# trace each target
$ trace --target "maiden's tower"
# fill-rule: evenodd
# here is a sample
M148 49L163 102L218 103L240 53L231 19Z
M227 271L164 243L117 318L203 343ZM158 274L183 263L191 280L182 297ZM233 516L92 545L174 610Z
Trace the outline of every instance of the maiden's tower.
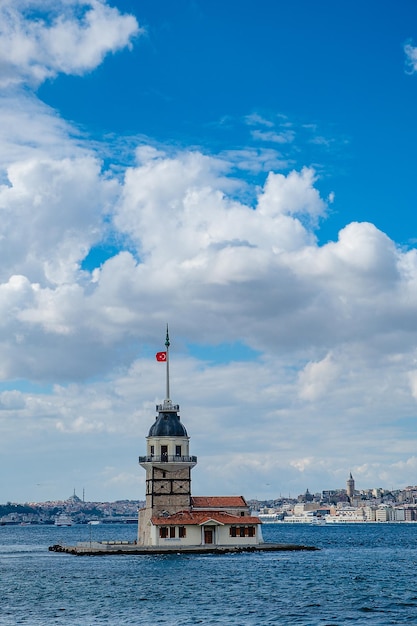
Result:
M156 406L157 414L146 439L146 456L139 456L139 464L146 470L146 507L139 511L138 538L138 545L147 546L207 546L211 545L224 546L248 546L263 543L260 520L250 514L249 508L243 496L232 496L204 497L191 495L191 470L197 463L197 456L190 456L188 433L180 418L179 405L173 404L170 398L169 357L170 340L167 327L165 351L157 353L156 359L166 364L166 396L164 402Z

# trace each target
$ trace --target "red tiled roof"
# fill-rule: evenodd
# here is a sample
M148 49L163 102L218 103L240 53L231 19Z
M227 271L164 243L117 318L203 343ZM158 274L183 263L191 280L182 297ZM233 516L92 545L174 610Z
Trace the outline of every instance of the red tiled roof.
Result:
M194 512L184 511L179 512L166 517L152 517L151 520L153 524L157 526L178 525L198 525L213 521L222 524L236 525L261 524L261 520L257 517L248 515L244 516L237 516L225 512L203 511Z
M191 499L191 503L193 507L202 509L215 508L245 507L247 507L247 504L243 496L210 496L206 497L202 496L192 496Z

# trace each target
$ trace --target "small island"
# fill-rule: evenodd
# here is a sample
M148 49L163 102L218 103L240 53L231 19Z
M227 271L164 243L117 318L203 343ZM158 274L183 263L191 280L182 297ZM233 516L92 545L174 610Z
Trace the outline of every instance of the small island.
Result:
M53 545L48 550L55 552L64 552L77 555L151 554L182 553L217 553L296 550L314 550L314 547L265 543L262 534L262 522L258 516L252 515L250 508L243 496L191 496L191 470L197 463L197 457L190 455L188 433L180 418L178 404L173 404L170 398L169 359L169 336L167 327L165 350L156 354L156 360L166 363L166 394L164 402L156 406L157 415L146 436L146 455L139 457L139 464L146 470L146 505L139 510L137 540L132 543L120 541L83 542L73 546Z

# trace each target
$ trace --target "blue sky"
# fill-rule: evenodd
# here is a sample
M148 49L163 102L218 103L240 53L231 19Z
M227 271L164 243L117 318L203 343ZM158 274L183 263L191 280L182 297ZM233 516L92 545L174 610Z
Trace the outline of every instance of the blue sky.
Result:
M192 453L200 457L192 479L195 494L237 493L260 498L343 486L351 471L358 487L415 485L417 426L417 189L416 185L417 9L414 2L320 2L164 0L5 0L0 8L0 320L0 451L9 476L0 483L0 502L58 499L85 488L87 499L142 498L145 479L136 461L165 389L161 366L154 362L154 353L163 347L166 322L171 327L172 393L191 437Z
M417 195L413 182L414 162L408 157L416 140L415 110L416 82L408 76L404 45L413 38L412 27L417 11L414 2L403 2L400 7L389 1L363 3L307 2L195 2L181 0L175 3L155 1L117 3L119 9L133 13L146 30L131 49L110 57L87 78L61 76L42 85L38 93L67 119L73 120L89 133L102 139L103 133L139 136L176 147L196 146L209 153L253 147L282 151L290 166L315 165L322 176L317 186L325 192L335 190L335 204L318 232L321 240L333 239L348 220L371 221L397 241L405 244L417 235L414 211ZM292 132L292 141L277 144L272 136ZM260 116L266 124L248 125L249 116ZM259 131L258 136L251 136L251 131Z

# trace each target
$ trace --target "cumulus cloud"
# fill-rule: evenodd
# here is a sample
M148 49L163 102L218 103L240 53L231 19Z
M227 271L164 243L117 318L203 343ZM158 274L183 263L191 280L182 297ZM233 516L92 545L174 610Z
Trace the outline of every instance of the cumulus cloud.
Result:
M338 368L334 362L331 354L327 354L325 358L318 362L309 362L300 373L299 377L300 387L300 396L308 400L314 401L323 396L329 389L330 385L336 382L338 374Z
M231 176L229 166L223 159L206 156L194 151L168 155L149 147L138 152L138 165L129 168L122 183L102 175L98 161L89 156L70 159L20 162L9 168L9 183L0 190L4 214L2 227L5 244L2 267L6 309L14 311L11 337L21 337L14 349L29 361L31 350L37 350L38 342L27 346L27 337L39 336L53 350L54 337L58 339L56 356L67 341L75 356L66 361L66 372L79 371L75 354L83 346L95 346L84 366L84 372L111 361L132 336L141 341L155 328L168 303L169 317L178 320L179 332L213 342L242 341L256 350L331 350L350 341L375 340L381 347L393 323L399 339L407 343L407 329L412 332L413 290L416 274L416 256L398 249L388 237L371 224L351 223L340 232L338 241L318 246L312 224L326 213L326 205L315 186L316 174L310 169L268 175L263 187L258 189L255 207L238 200L240 181ZM90 274L80 268L83 259L93 245L107 235L109 227L129 247L112 256ZM50 362L50 373L57 372L53 358ZM10 301L11 296L20 298L17 307ZM47 362L38 370L47 376ZM408 328L400 321L409 319ZM318 362L324 357L318 352Z
M227 192L229 183L224 176L224 163L195 152L186 152L171 158L161 158L127 172L122 201L118 207L115 219L116 227L135 241L145 260L155 259L158 264L170 262L174 250L179 272L205 272L205 282L227 282L233 279L233 270L248 282L253 274L259 275L259 270L268 255L272 264L276 252L295 248L315 239L293 214L318 216L325 211L325 205L313 185L315 173L306 169L299 173L293 172L286 176L270 173L258 199L256 210L232 198ZM165 236L171 240L169 246L161 245ZM237 246L231 242L241 242Z
M66 433L74 433L81 434L98 432L102 432L104 429L103 422L91 421L92 420L87 421L83 416L79 416L69 425L71 426L67 426L61 421L57 421L56 426L57 430Z
M81 141L81 137L78 131L59 117L56 111L47 106L29 92L18 90L17 92L4 90L0 95L0 117L2 121L0 128L0 181L7 183L7 170L12 164L23 161L58 158L72 158L77 155L85 156L88 151Z
M117 9L108 6L105 0L61 0L57 2L46 2L38 0L4 0L0 9L0 85L4 87L23 82L28 82L35 85L55 76L59 73L80 75L97 67L108 52L115 52L129 45L133 37L140 32L136 19L130 15L121 15Z
M117 182L108 180L101 175L99 161L87 156L78 158L56 159L37 158L13 163L7 170L8 183L0 187L0 204L2 208L2 220L0 228L0 237L3 242L0 253L2 278L6 278L13 272L23 274L38 282L61 283L71 281L79 265L89 249L102 235L104 218L117 189Z

